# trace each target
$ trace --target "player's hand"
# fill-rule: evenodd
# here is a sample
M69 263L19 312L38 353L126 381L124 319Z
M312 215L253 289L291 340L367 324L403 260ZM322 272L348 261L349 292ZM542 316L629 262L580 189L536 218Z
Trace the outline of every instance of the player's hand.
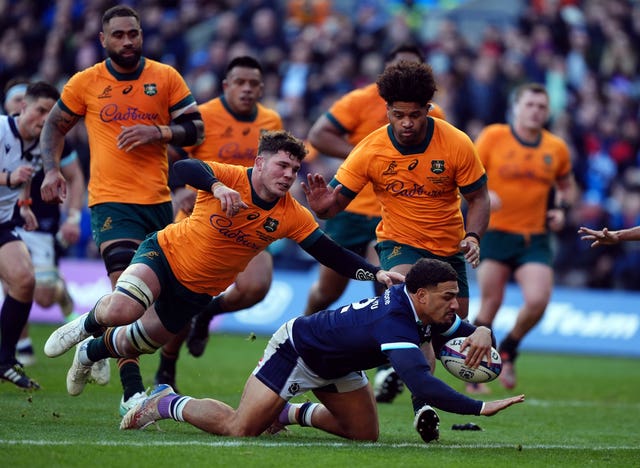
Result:
M230 217L235 216L240 210L248 208L248 205L242 201L240 194L235 190L225 185L220 182L216 182L213 186L212 192L215 198L219 199L221 203L221 209Z
M45 176L41 185L41 196L44 202L49 203L61 203L66 199L67 191L66 180L59 169L51 169L45 173Z
M162 141L162 135L158 128L154 125L144 125L139 124L128 127L121 126L121 131L117 138L117 147L125 152L129 152L141 145L155 142Z
M321 174L315 174L307 174L307 183L301 182L302 189L305 195L310 208L316 213L318 217L323 218L330 217L330 212L337 202L337 196L343 185L339 185L334 188L328 186L324 178Z
M566 218L565 211L559 208L553 208L547 211L547 224L550 230L554 232L560 231L564 226L566 222Z
M190 188L184 187L180 187L175 190L172 195L173 206L174 208L174 213L178 213L179 211L183 211L188 214L192 213L195 204L197 193L198 192Z
M485 402L480 414L486 416L491 416L515 404L524 402L525 398L524 394L500 400L490 401Z
M480 246L476 239L471 237L467 237L461 241L459 245L460 249L463 253L466 260L474 269L478 267L480 260Z
M27 231L35 231L38 227L38 223L35 215L29 206L24 206L20 207L20 215L24 220L24 224L23 228Z
M616 244L620 242L618 232L614 231L609 231L608 228L604 228L601 230L593 230L586 227L579 227L578 232L581 236L581 240L589 241L592 242L590 247L597 247L601 245L611 245Z
M405 276L397 272L383 270L379 270L376 274L376 280L381 283L386 285L388 289L395 284L401 283L405 281Z
M470 335L465 340L460 347L460 351L463 352L468 348L466 354L465 365L474 369L478 367L484 358L491 365L492 334L490 329L481 325Z
M34 168L30 165L21 165L16 169L11 172L10 177L10 182L12 187L16 187L21 185L30 180L34 172Z
M73 245L77 243L80 238L80 227L79 223L75 222L69 222L65 221L65 222L61 224L59 231L59 235L65 245Z

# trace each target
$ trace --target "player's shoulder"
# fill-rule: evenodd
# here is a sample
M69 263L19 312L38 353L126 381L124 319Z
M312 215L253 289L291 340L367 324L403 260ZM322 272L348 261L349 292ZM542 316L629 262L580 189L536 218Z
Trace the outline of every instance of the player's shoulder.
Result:
M200 113L204 116L208 114L216 114L224 109L224 107L220 98L221 97L216 97L198 105L198 109Z
M348 92L336 100L332 108L338 108L346 106L362 105L371 105L376 102L381 100L376 87L375 83L359 88L355 89Z
M106 61L102 61L95 64L77 72L71 76L70 80L67 83L67 85L74 85L83 86L82 82L83 83L89 83L103 79L109 77L110 73L106 65Z
M543 138L547 144L551 144L562 148L569 147L564 139L548 130L544 129L543 128L542 133Z
M171 65L146 57L144 57L144 70L150 70L156 72L163 71L171 73L175 73L178 74L178 71Z
M261 103L257 103L258 114L261 118L273 120L281 121L281 117L279 113L275 110L266 106Z
M500 123L494 123L496 124L491 124L484 127L479 134L479 137L489 138L495 138L507 136L514 136L510 126L508 124Z
M430 119L433 123L434 133L438 133L442 134L445 140L450 143L458 143L462 142L467 143L471 142L470 137L463 131L451 123L445 120L431 117Z

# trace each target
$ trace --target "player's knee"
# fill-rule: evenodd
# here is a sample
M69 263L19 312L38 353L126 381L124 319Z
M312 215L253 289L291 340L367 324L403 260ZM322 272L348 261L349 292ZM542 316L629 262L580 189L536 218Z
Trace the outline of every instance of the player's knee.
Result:
M26 267L22 268L16 265L15 268L9 269L11 270L11 274L7 276L6 281L9 293L15 298L21 300L26 300L27 296L30 301L34 294L36 282L33 268Z
M37 284L35 288L34 295L34 302L39 306L43 308L48 308L52 306L56 301L56 293L55 288L49 287L43 287Z
M105 248L102 253L102 257L106 268L109 275L115 272L124 271L131 261L139 245L133 241L125 240L123 241L117 241Z
M379 437L379 429L376 424L375 427L371 427L363 428L357 431L353 431L346 436L348 439L360 441L365 441L376 442Z
M236 286L241 295L245 300L250 302L257 303L264 299L269 291L270 285L269 283L261 282L254 282L250 283L245 283L241 285L236 284Z

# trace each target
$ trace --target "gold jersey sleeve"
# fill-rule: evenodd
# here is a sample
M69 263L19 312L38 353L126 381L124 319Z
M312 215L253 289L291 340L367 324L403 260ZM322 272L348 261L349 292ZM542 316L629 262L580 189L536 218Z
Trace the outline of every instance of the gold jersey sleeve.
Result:
M463 216L460 209L461 201L460 190L471 191L481 187L486 181L485 171L472 143L467 135L442 119L429 118L427 137L421 147L408 149L398 145L394 138L389 125L376 130L359 143L337 171L336 180L344 186L343 193L352 198L370 182L382 208L382 220L376 231L378 241L390 240L427 250L438 255L447 256L456 254L464 234Z
M540 139L536 144L528 144L516 137L508 124L495 124L487 127L480 133L476 141L476 146L480 157L487 171L488 179L488 189L493 191L500 197L501 203L500 209L491 213L489 228L508 232L524 234L538 234L546 231L546 214L550 191L558 179L569 175L572 170L569 149L563 140L544 129Z
M99 203L114 202L148 205L170 201L168 178L167 145L159 142L144 144L129 152L117 148L117 138L122 128L138 124L149 125L168 125L173 118L195 103L188 87L182 78L174 68L149 59L143 58L139 69L135 73L123 75L115 71L108 59L74 75L65 85L59 102L63 109L84 118L89 140L90 154L90 177L88 185L89 196L88 205L92 206Z
M185 149L193 157L205 161L215 161L230 164L242 165L246 167L253 166L257 151L260 136L262 132L283 129L282 121L278 113L258 103L255 112L249 116L241 116L233 113L223 97L218 97L199 106L205 127L205 139L201 145Z
M388 123L386 104L378 93L377 87L374 83L348 93L334 103L327 113L327 117L337 128L345 133L349 142L355 146L372 132ZM381 212L380 205L371 186L366 186L349 205L346 211L367 216L380 216ZM444 119L444 112L437 104L431 104L429 115Z
M311 212L294 199L289 193L272 204L253 197L250 176L252 169L236 165L229 165L207 161L217 179L238 191L248 208L230 218L221 210L219 201L209 192L199 191L193 213L189 217L168 226L158 233L158 241L177 279L193 292L217 295L230 285L253 257L277 239L288 238L300 243L318 232L319 226Z

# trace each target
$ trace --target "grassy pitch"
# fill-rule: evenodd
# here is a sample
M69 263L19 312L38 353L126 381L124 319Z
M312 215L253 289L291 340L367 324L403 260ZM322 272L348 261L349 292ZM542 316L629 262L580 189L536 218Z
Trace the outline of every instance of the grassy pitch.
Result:
M293 427L286 433L252 439L234 439L211 436L185 424L165 420L143 431L120 431L118 409L121 393L116 367L112 362L112 382L104 387L89 385L79 397L67 396L65 386L65 376L72 359L72 351L56 359L45 358L41 349L53 326L33 325L30 332L38 349L38 363L26 371L43 386L38 392L26 393L7 383L0 384L0 459L5 467L88 467L239 466L342 467L346 466L389 467L428 465L442 467L481 466L501 467L524 466L640 466L640 363L638 359L522 353L518 363L519 384L516 390L526 394L526 402L490 418L454 415L440 411L440 442L424 444L412 427L412 411L409 395L404 391L393 404L379 405L381 433L378 443L357 443L344 440L310 428ZM268 339L214 334L204 355L197 360L184 351L178 370L178 386L183 393L198 397L214 397L236 406L245 381L261 354ZM145 384L151 385L159 356L143 356L141 363ZM464 386L439 366L435 373L460 391ZM469 423L479 424L483 431L453 431L451 425ZM493 394L481 398L499 398L509 394L495 381L490 384Z

